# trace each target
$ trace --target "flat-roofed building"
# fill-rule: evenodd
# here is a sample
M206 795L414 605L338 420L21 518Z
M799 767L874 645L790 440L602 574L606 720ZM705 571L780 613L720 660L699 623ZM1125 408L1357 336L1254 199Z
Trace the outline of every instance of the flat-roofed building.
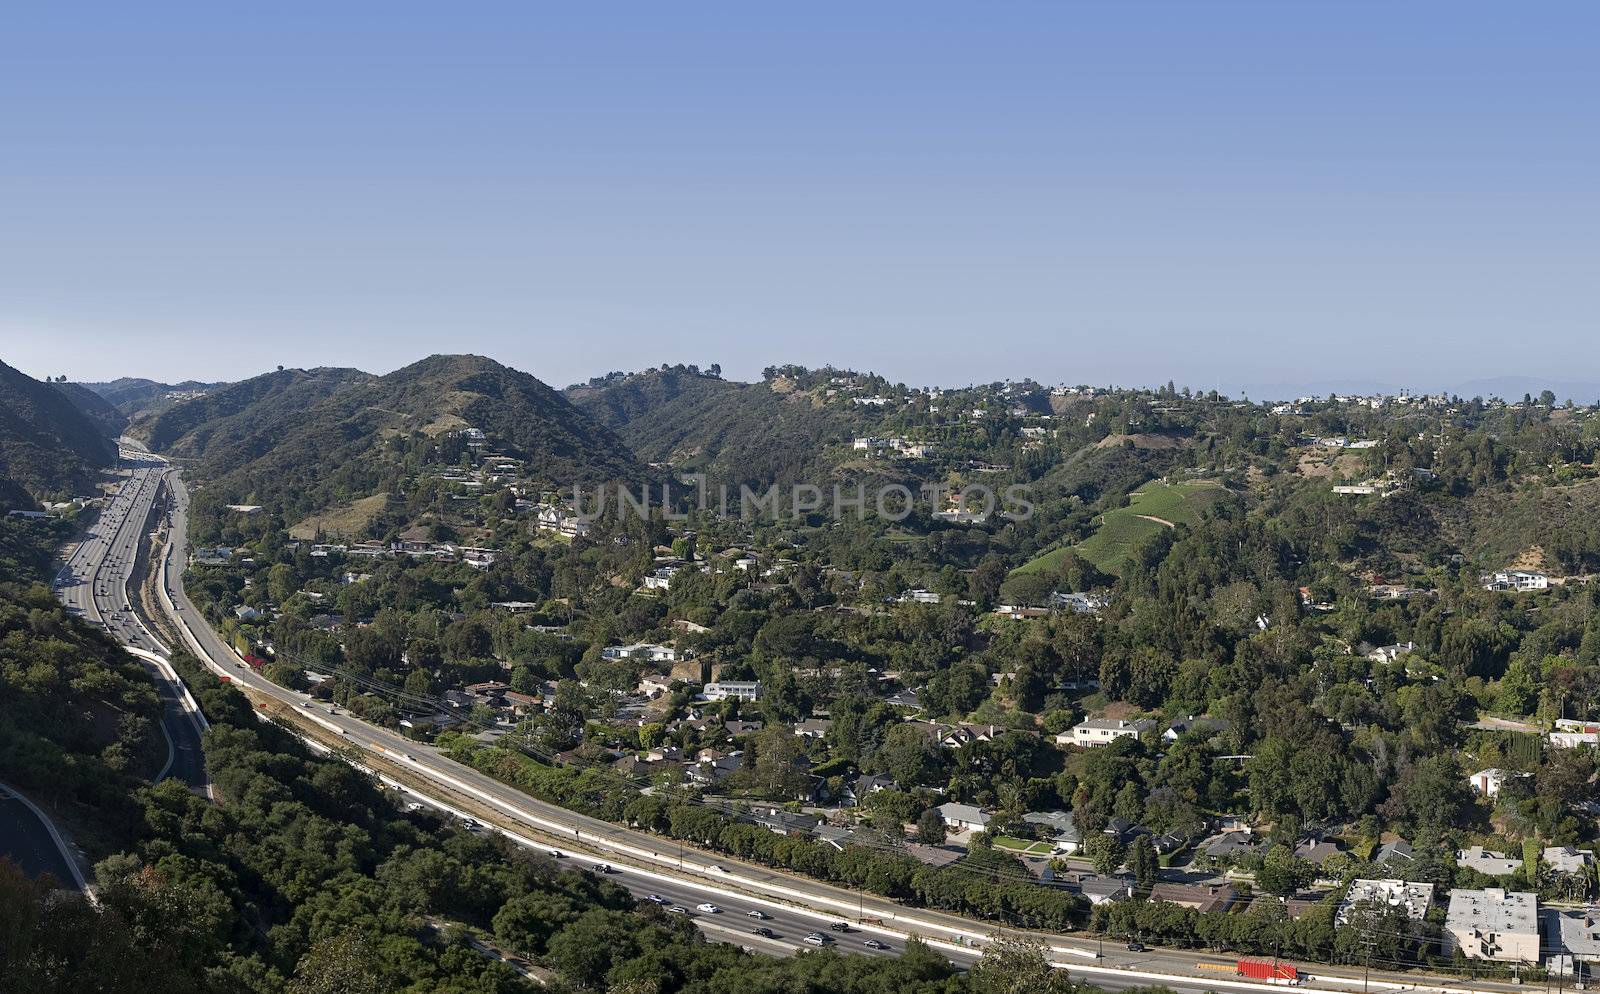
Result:
M1445 954L1459 953L1467 958L1509 962L1536 963L1540 962L1540 934L1538 924L1538 902L1536 894L1493 888L1475 890L1458 888L1451 891L1443 937Z

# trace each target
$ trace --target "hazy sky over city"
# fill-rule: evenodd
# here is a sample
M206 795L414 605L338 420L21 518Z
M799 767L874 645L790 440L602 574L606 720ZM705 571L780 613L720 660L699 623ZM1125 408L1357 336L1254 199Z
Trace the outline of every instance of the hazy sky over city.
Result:
M433 352L485 353L560 385L610 370L689 361L748 378L771 362L850 365L912 383L958 384L999 378L1213 386L1353 380L1430 387L1510 373L1600 380L1600 8L1591 3L890 3L408 4L31 4L0 20L0 358L39 376L237 379L278 365L352 365L381 373Z

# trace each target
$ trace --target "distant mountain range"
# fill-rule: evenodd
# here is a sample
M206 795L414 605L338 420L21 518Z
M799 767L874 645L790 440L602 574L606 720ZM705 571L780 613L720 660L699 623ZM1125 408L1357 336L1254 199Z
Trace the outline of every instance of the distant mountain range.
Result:
M227 384L220 382L212 383L189 381L173 384L163 383L148 379L124 377L109 382L90 382L77 384L103 398L129 419L167 409L180 401L185 395L212 390Z

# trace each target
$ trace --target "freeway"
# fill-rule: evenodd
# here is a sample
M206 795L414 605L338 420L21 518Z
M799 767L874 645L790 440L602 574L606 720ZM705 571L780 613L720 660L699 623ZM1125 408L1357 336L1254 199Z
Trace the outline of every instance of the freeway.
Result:
M286 706L354 753L380 760L428 782L428 793L405 787L423 803L444 808L464 820L471 816L440 797L468 797L477 808L495 811L492 825L477 828L498 831L524 845L560 851L562 858L609 863L618 881L642 898L655 894L686 911L709 936L766 951L799 950L805 934L820 930L844 951L895 953L914 935L962 966L970 965L993 938L992 928L968 919L901 905L755 865L684 849L672 841L600 821L539 800L439 754L436 750L268 681L250 667L224 642L186 595L182 581L187 556L188 494L180 475L171 468L163 470L169 496L169 538L158 566L158 599L185 645L207 666L253 696ZM1098 986L1111 990L1159 983L1180 992L1276 990L1275 985L1206 972L1196 964L1225 958L1172 949L1127 950L1109 941L1102 955L1099 941L1045 933L1014 933L1042 942L1057 965ZM1319 990L1421 991L1456 992L1516 989L1508 985L1375 971L1370 976L1318 966L1307 986ZM772 916L759 925L773 930L773 937L753 935L755 909ZM844 922L854 931L834 934L828 924ZM874 951L863 944L871 937L890 948ZM702 902L717 905L719 912L695 911Z
M104 626L109 633L130 648L152 674L163 705L162 730L168 746L167 759L157 781L173 775L198 792L209 795L210 786L201 745L204 721L176 674L150 656L167 654L168 648L147 629L133 608L127 589L151 511L163 484L165 465L137 448L123 447L122 454L128 475L103 507L91 529L70 550L52 584L56 594L68 608L86 620Z

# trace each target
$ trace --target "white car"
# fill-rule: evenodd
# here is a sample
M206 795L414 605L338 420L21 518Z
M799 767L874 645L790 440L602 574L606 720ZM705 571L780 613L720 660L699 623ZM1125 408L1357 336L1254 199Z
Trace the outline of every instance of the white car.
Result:
M722 909L714 904L708 903L697 904L697 910L709 914L720 914Z
M828 939L820 933L813 932L805 936L803 941L814 946L823 946L827 944Z
M770 916L762 910L756 909L746 912L747 916L759 920L767 920Z
M684 915L689 914L689 910L682 906L674 905L667 908L668 913Z
M869 938L863 942L865 947L876 950L885 950L890 949L888 945L880 940Z

